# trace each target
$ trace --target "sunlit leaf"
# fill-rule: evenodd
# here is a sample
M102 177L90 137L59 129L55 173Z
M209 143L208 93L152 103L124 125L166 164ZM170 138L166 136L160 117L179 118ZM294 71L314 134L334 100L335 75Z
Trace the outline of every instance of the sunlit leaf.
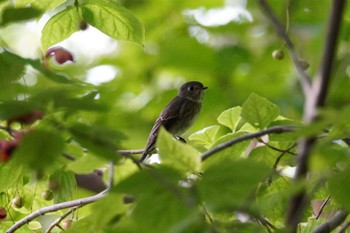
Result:
M221 124L228 127L229 128L233 131L235 131L240 119L240 116L242 108L239 106L231 108L227 110L226 110L220 114L217 120Z
M0 178L1 176L0 183L0 192L6 191L7 189L17 182L22 172L22 166L16 163L14 160L10 159L7 163L0 163Z
M203 145L204 147L208 149L209 148L215 143L217 134L220 128L220 126L218 125L212 125L214 126L209 126L201 130L196 132L189 136L189 139L199 145Z
M159 133L157 144L159 149L160 158L163 164L168 165L176 169L185 173L194 172L199 172L200 166L200 159L198 151L189 145L181 142L177 140L169 133L165 129L161 129Z
M242 108L242 112L241 114L242 118L248 122L256 128L261 129L263 129L268 126L271 122L277 118L280 112L278 106L269 101L265 98L259 96L253 93L249 97L243 105Z
M72 34L78 30L78 27L80 18L77 9L74 7L67 7L67 8L53 16L45 25L42 31L41 43L42 45L42 50L45 51L51 46L67 38Z
M143 46L144 44L144 28L141 22L136 18L134 14L125 8L119 5L115 2L109 1L105 1L88 0L81 7L83 17L87 22L101 31L115 39L128 41L137 43Z

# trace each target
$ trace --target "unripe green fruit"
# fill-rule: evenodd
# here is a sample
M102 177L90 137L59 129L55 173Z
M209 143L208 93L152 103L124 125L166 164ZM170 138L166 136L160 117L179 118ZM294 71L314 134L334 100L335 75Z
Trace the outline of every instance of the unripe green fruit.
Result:
M299 64L303 70L307 70L309 67L310 66L308 62L304 60L300 60L299 63Z
M12 206L16 208L20 208L24 206L24 199L20 196L16 196L12 201Z
M53 198L53 192L50 190L44 190L46 191L42 192L42 196L44 200L52 200Z
M274 50L272 53L272 57L277 60L282 60L284 57L284 52L281 50Z

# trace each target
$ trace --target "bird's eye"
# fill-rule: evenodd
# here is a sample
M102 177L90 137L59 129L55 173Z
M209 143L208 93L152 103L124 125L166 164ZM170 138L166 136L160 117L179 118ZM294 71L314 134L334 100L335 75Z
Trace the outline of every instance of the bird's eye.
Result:
M189 91L193 91L194 90L194 86L189 86L188 89Z

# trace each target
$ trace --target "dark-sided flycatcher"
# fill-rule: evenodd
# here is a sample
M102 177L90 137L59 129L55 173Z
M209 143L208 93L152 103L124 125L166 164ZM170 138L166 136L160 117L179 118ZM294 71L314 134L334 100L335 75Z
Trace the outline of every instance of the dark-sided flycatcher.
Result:
M196 119L201 109L204 93L203 91L208 88L201 83L197 81L192 81L186 83L181 86L177 96L174 97L163 110L160 114L155 123L149 135L147 144L141 157L140 162L141 162L149 155L155 150L155 145L160 127L162 126L170 133L175 136L180 136L184 133L189 129Z

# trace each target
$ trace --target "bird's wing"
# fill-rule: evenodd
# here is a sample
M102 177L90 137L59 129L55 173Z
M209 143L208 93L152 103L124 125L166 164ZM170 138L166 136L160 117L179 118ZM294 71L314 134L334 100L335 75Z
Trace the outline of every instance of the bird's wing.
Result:
M160 114L155 123L149 135L147 144L143 153L142 157L140 161L143 161L147 156L150 153L155 149L155 145L159 130L162 125L165 129L167 129L171 128L171 127L176 120L177 117L179 116L182 103L181 98L182 100L182 97L176 96L163 110Z

